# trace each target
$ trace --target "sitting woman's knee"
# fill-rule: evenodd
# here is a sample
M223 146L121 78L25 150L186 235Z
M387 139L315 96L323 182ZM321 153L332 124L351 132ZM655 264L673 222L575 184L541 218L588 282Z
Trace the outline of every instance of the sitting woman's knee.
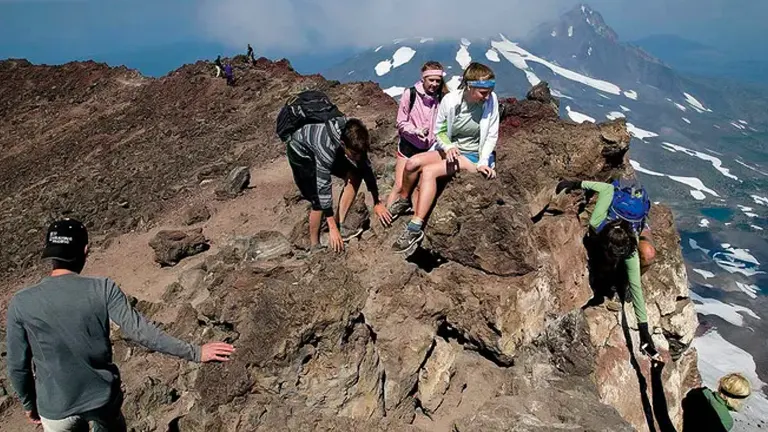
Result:
M652 264L655 259L656 253L655 247L649 242L644 240L641 240L638 245L638 251L640 256L641 264L645 266Z
M417 159L413 158L409 158L406 163L404 168L406 172L415 172L419 170L420 166L420 164Z

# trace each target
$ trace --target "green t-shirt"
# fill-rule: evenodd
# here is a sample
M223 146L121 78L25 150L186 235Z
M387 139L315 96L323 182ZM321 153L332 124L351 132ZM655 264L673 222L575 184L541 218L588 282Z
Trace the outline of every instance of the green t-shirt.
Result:
M705 387L703 393L717 414L724 428L729 431L732 429L734 421L725 402L718 394L714 393L711 389Z
M459 112L456 116L453 124L451 141L456 144L461 152L467 152L478 153L480 144L480 123L484 110L484 105L482 102L470 104L463 100L462 101Z
M625 261L631 296L634 310L638 323L647 323L647 314L645 301L641 283L641 272L639 255L637 251ZM598 199L594 210L590 219L590 225L596 230L607 217L613 198L614 190L614 186L610 184L599 182L583 181L581 185L583 189L591 190L598 193Z

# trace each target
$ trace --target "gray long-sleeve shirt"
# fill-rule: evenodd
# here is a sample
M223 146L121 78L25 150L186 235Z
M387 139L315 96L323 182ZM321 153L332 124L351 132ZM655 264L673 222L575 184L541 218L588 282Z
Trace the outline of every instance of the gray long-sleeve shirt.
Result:
M111 279L68 274L44 279L39 283L13 295L7 311L7 364L10 381L26 410L32 410L35 406L42 417L55 420L99 408L110 402L119 388L119 369L113 364L109 320L113 321L127 337L152 350L199 362L201 357L200 347L181 341L166 334L149 322L132 307L119 287Z

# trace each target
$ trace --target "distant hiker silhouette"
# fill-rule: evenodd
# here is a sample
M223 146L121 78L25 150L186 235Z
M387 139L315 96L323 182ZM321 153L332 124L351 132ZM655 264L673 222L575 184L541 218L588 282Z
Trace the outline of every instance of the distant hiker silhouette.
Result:
M251 45L249 43L247 46L247 52L246 56L250 59L252 63L255 63L254 51Z
M233 69L230 63L227 63L224 68L224 74L226 78L228 87L229 86L234 86L235 82Z
M214 62L216 72L216 76L217 78L221 76L222 68L221 58L219 54Z

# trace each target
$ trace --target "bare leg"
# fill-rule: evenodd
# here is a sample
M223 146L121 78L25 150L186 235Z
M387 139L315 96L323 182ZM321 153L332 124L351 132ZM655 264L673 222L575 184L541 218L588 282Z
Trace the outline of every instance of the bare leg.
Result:
M400 197L407 198L409 193L413 188L423 168L428 165L442 162L444 159L444 153L439 151L428 151L414 156L408 159L405 167L401 189L400 193Z
M437 191L437 179L448 175L452 175L459 170L470 172L478 172L475 164L465 157L461 155L458 159L458 167L454 164L449 164L445 161L441 160L440 162L427 165L421 169L421 179L419 186L418 206L415 207L414 218L423 221L433 204Z
M396 160L395 173L395 182L393 187L388 197L386 205L388 208L395 200L400 194L403 187L403 179L405 167L408 159L398 156Z
M412 204L412 208L417 208L419 200L420 188L421 187L417 184L412 193L411 198Z
M641 233L641 238L638 244L638 251L640 260L641 268L643 271L653 263L656 255L656 251L654 246L651 241L652 235L647 229Z
M339 207L337 215L337 221L339 228L344 221L349 210L357 195L357 193L361 184L361 178L352 174L348 174L345 185L339 200Z
M313 247L319 244L320 230L323 212L320 210L311 210L309 214L309 227L310 247Z

